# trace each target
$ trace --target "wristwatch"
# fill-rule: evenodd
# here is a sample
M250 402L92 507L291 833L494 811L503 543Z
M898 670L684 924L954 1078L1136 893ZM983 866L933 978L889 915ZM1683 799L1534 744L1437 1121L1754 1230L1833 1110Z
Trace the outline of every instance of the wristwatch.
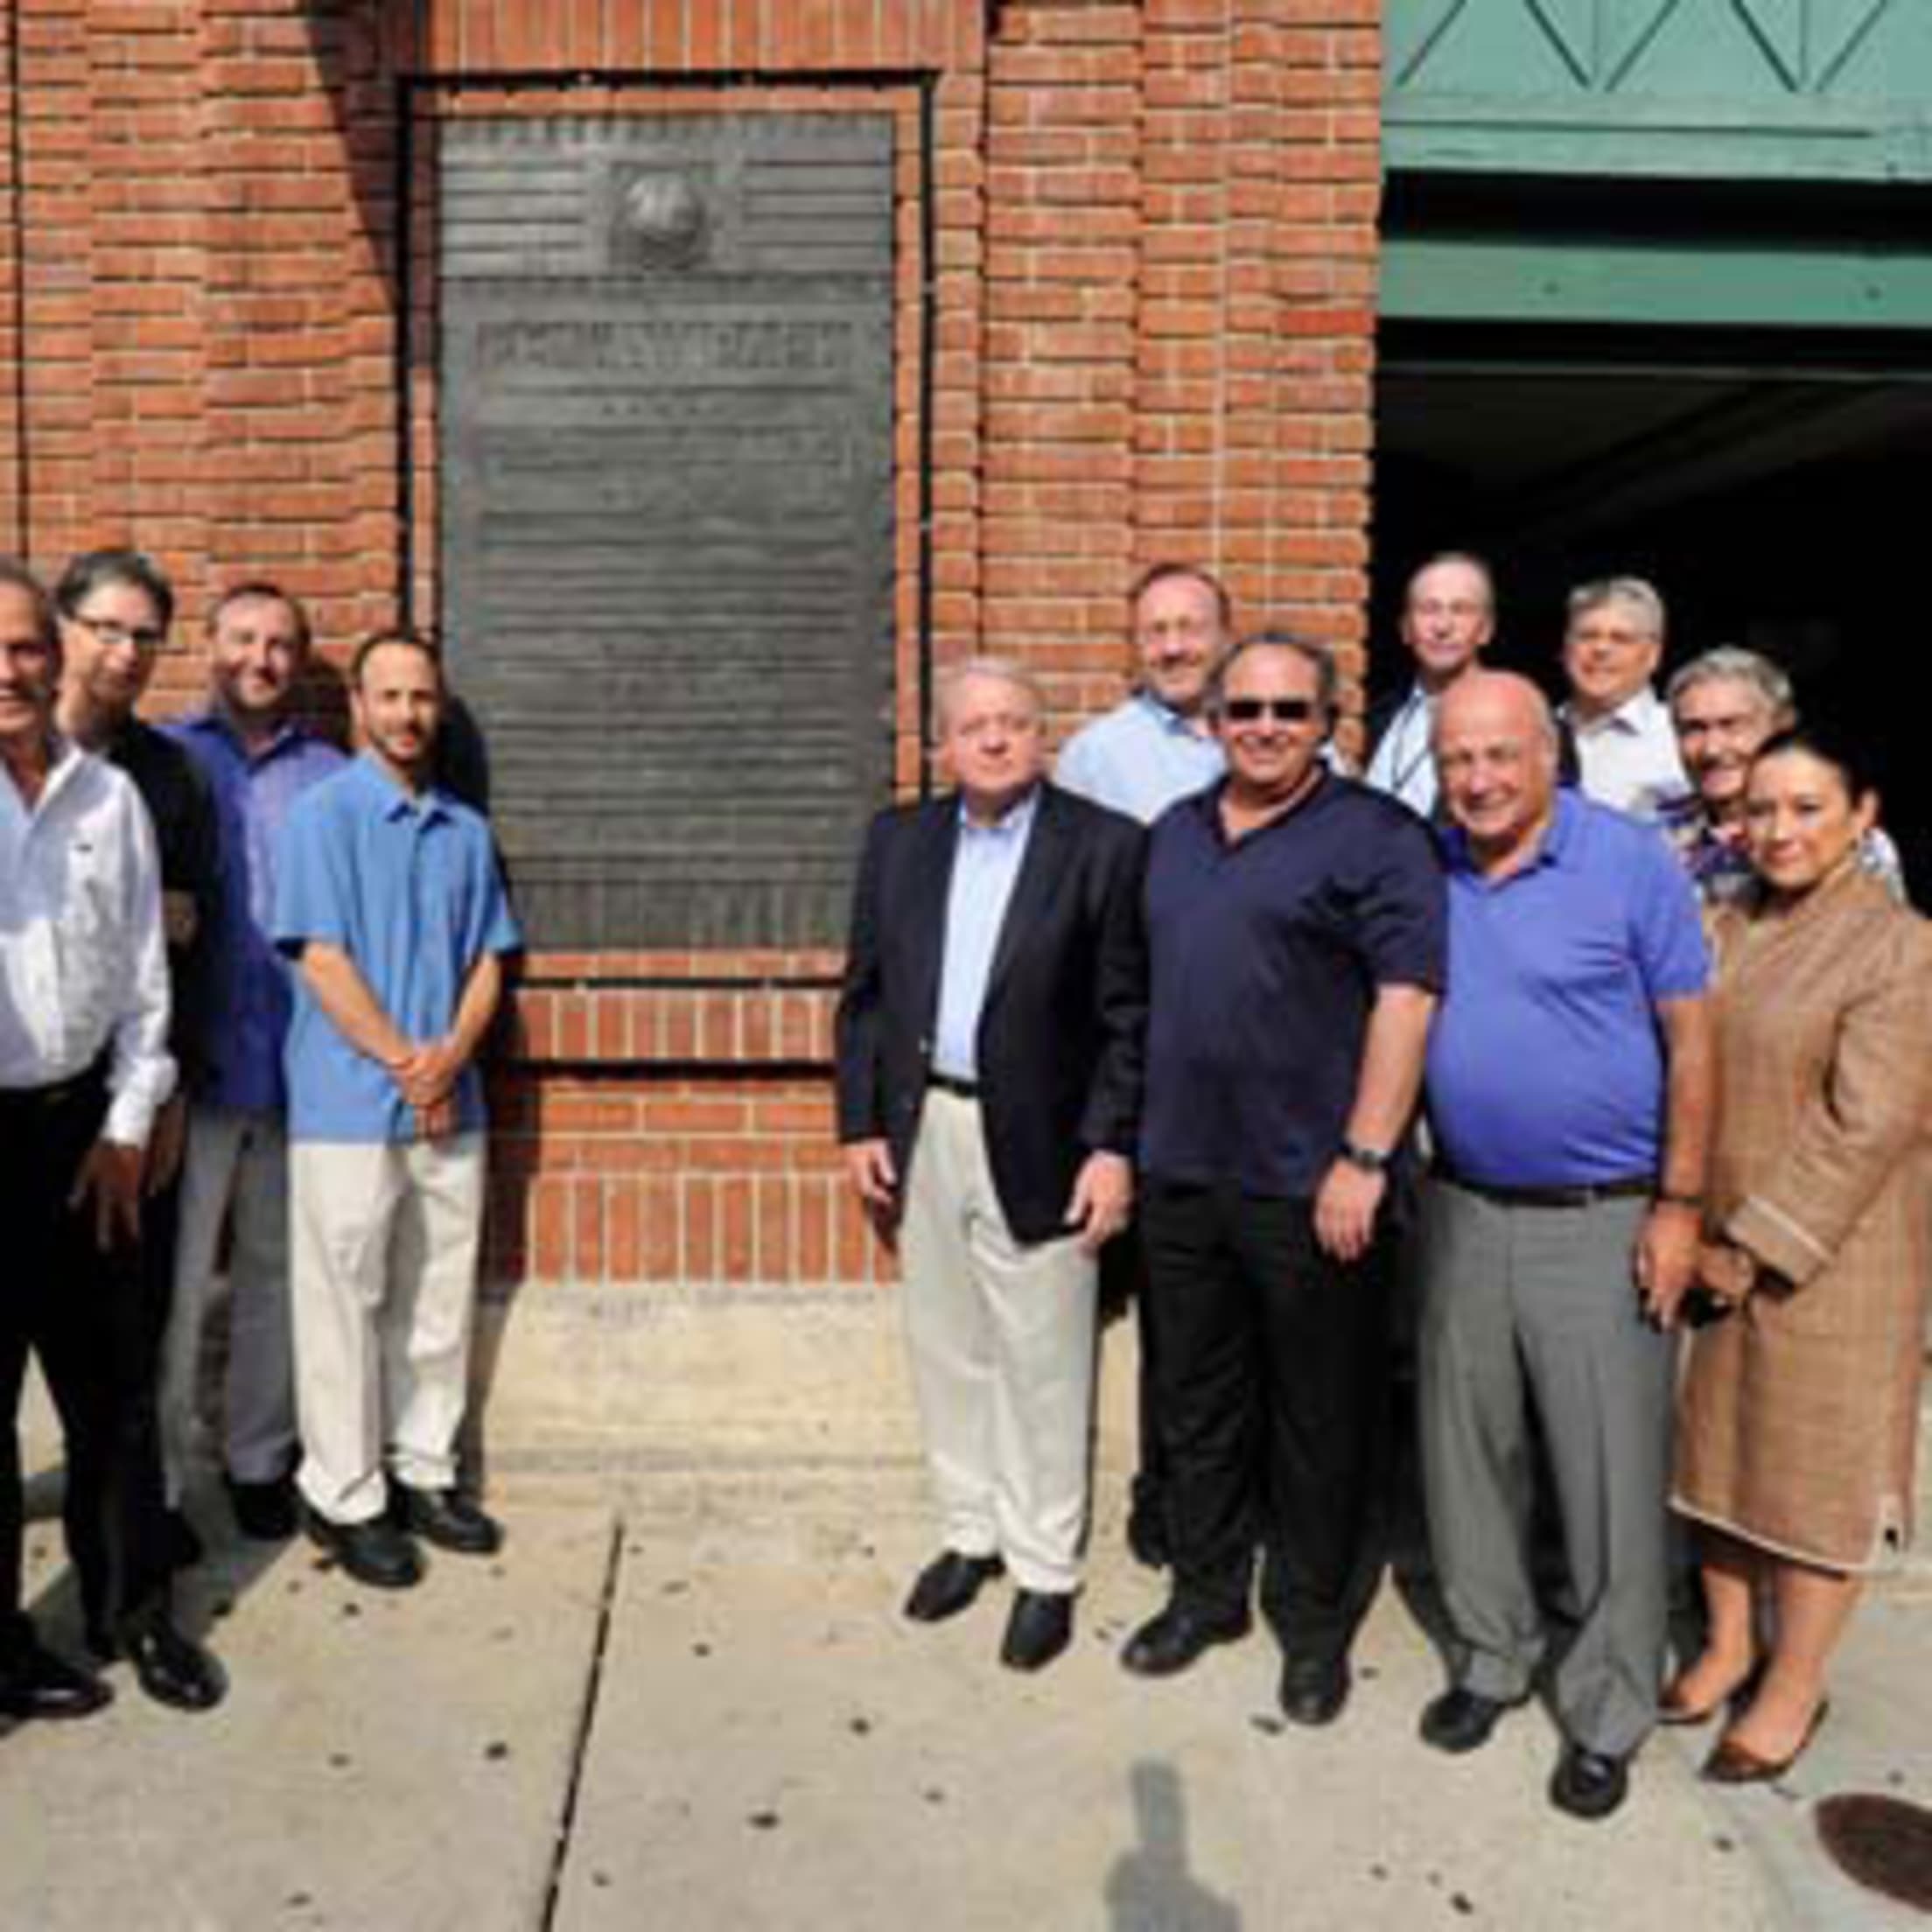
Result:
M1378 1175L1384 1174L1390 1165L1391 1156L1389 1152L1369 1148L1348 1139L1343 1139L1339 1151L1339 1157L1341 1160L1364 1172Z

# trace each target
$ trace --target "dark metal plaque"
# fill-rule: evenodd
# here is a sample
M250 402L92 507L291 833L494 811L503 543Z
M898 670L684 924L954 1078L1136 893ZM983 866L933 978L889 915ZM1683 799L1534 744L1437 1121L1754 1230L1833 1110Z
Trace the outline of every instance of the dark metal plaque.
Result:
M440 130L440 355L442 610L453 676L486 737L494 820L533 943L549 948L818 946L839 942L860 828L891 786L892 129L885 116L759 116L452 122Z

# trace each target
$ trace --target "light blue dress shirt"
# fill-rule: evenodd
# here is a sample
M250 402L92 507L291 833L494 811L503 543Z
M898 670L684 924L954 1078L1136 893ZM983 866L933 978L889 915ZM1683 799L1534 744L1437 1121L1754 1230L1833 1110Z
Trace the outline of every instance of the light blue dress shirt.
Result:
M386 1015L409 1040L438 1039L450 1031L470 971L482 954L515 952L522 941L505 898L490 833L481 816L438 788L412 797L365 755L304 793L290 810L279 844L273 938L285 954L295 955L306 942L323 942L346 951ZM359 1051L340 1032L298 974L294 1016L285 1051L290 1133L293 1139L355 1144L407 1141L416 1137L414 1113L388 1070ZM484 1124L481 1079L474 1063L465 1069L457 1088L458 1132L479 1130Z
M967 1082L977 1081L977 1034L998 936L1032 832L1040 795L1037 786L993 825L975 824L962 801L947 911L932 1067L943 1076Z
M1146 693L1139 693L1083 727L1063 747L1055 764L1054 781L1063 788L1149 824L1177 800L1204 789L1221 777L1226 762L1218 740Z

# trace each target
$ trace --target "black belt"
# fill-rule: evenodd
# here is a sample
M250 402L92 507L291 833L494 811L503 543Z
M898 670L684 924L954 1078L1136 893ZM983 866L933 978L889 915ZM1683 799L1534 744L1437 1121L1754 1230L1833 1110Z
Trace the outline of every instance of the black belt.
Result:
M96 1085L102 1076L102 1068L98 1062L78 1074L59 1082L38 1087L0 1088L0 1111L20 1115L52 1110L70 1102Z
M1653 1196L1658 1186L1653 1176L1636 1176L1579 1186L1500 1186L1470 1180L1438 1162L1432 1170L1433 1178L1465 1192L1504 1206L1546 1208L1582 1208L1608 1200Z
M977 1101L980 1096L980 1088L977 1082L956 1078L934 1070L928 1074L928 1086L964 1100Z

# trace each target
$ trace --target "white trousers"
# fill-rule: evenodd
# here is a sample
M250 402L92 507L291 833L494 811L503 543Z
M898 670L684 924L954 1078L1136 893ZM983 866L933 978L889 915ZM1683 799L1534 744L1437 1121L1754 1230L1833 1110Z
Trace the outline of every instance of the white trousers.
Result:
M200 1452L202 1432L197 1404L204 1334L213 1303L222 1228L233 1215L229 1273L230 1333L224 1396L224 1461L229 1475L242 1482L267 1482L287 1473L296 1445L289 1289L287 1145L280 1114L197 1105L191 1111L181 1183L172 1306L162 1355L158 1397L167 1494L171 1506L178 1507L184 1486Z
M1012 1236L993 1188L976 1102L929 1089L914 1147L900 1236L906 1330L931 1480L940 1508L945 1546L975 1557L1002 1553L1018 1585L1031 1591L1068 1592L1076 1586L1088 1503L1088 1438L1095 1366L1096 1264L1073 1237L1026 1245Z
M304 1454L297 1480L305 1501L325 1519L344 1524L372 1520L387 1506L384 1461L398 1480L419 1489L444 1489L456 1480L454 1446L464 1411L485 1182L485 1137L472 1133L444 1140L391 1144L340 1144L297 1140L290 1148L296 1399Z

